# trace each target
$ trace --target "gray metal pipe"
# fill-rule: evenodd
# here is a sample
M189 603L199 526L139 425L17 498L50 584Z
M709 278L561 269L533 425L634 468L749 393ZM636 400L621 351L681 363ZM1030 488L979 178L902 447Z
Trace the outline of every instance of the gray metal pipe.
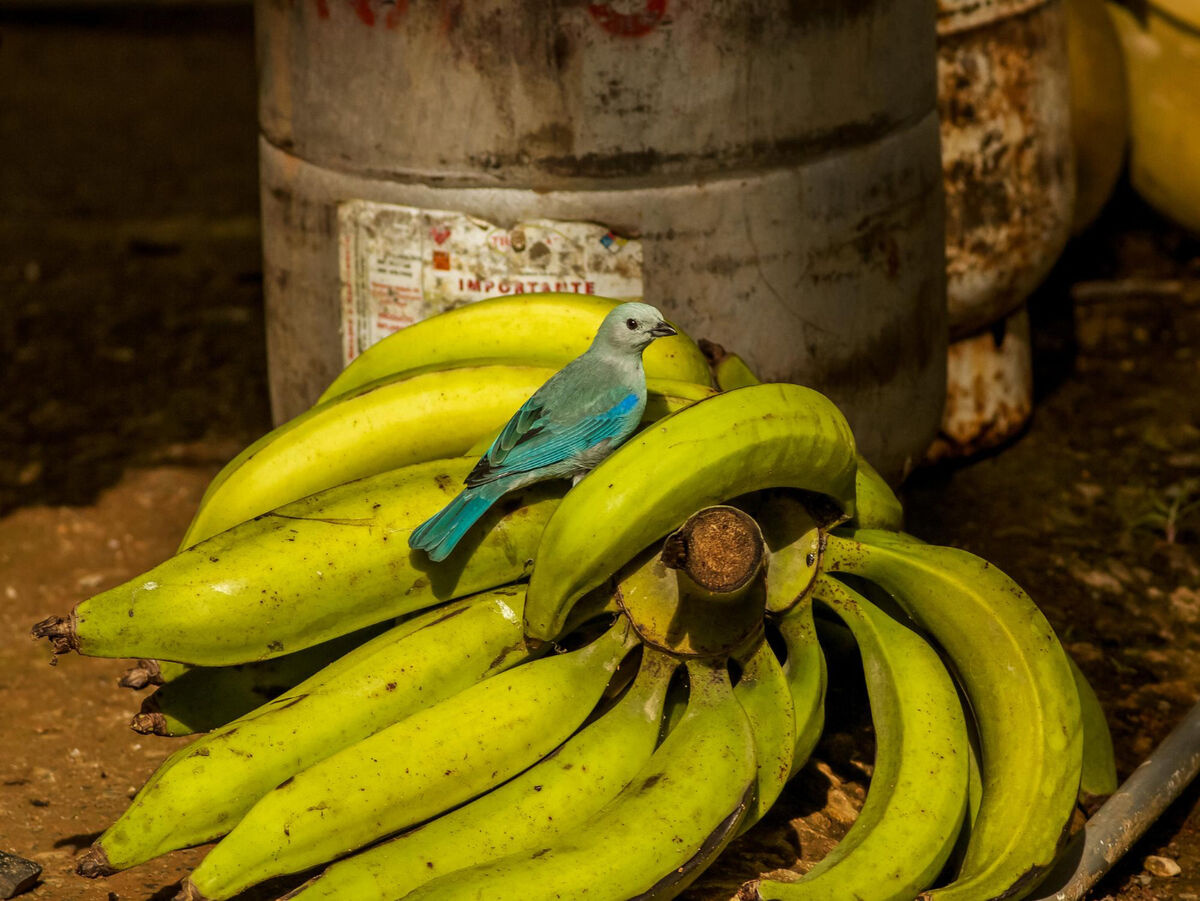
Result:
M1070 841L1041 885L1041 894L1031 901L1078 901L1107 873L1200 772L1200 702L1198 702L1159 746L1133 773Z

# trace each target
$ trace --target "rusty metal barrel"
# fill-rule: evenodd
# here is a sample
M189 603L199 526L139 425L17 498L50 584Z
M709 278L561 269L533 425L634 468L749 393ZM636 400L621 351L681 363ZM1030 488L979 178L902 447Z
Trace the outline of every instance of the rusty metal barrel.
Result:
M1070 97L1064 0L938 0L938 70L946 196L947 287L950 335L948 396L942 430L930 456L936 458L968 455L1000 443L1020 431L1032 413L1032 379L1026 299L1051 269L1069 239L1073 217L1076 186L1069 117Z
M672 0L380 3L373 0L257 0L265 280L272 400L277 419L301 412L367 340L421 316L495 292L566 290L645 297L692 334L736 350L765 378L803 382L828 393L846 412L868 457L893 477L921 456L940 420L945 380L944 228L935 67L935 8L930 0L725 0L690 5Z

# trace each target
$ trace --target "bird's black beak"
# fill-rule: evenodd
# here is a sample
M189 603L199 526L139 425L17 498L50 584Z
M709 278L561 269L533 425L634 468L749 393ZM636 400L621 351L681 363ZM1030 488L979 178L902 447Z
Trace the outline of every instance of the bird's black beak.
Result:
M676 329L664 321L660 321L656 326L649 330L649 335L655 338L673 336L678 334Z

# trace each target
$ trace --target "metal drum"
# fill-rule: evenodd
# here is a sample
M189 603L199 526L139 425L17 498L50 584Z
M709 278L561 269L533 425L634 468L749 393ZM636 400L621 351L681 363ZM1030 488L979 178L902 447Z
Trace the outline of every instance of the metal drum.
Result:
M1021 429L1032 410L1032 381L1023 303L1053 266L1070 235L1075 197L1075 176L1069 112L1070 104L1065 10L1060 0L938 0L938 74L946 200L947 288L951 346L947 408L935 457L967 455L998 444ZM993 340L992 332L1011 336L1005 341Z
M742 355L763 377L804 382L829 393L845 410L869 459L893 477L920 457L939 424L945 383L944 233L935 68L935 9L927 0L821 0L800 4L769 0L685 4L664 0L582 3L500 2L383 5L369 0L257 0L263 223L271 382L276 417L291 417L313 401L354 351L347 344L347 275L362 247L377 246L390 204L414 228L387 232L424 241L431 252L406 258L403 267L470 267L440 246L452 224L482 229L497 252L528 256L524 222L552 234L556 223L596 223L605 248L632 240L640 249L628 272L605 271L610 284L631 285L696 337L706 337ZM524 282L467 276L457 284L518 291ZM390 272L392 296L402 296L410 274ZM582 277L553 283L588 291L594 282ZM357 201L381 216L354 219Z

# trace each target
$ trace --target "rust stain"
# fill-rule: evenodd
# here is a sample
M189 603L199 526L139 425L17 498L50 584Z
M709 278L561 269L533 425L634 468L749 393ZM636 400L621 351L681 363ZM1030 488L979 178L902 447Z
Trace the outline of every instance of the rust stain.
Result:
M1024 309L987 332L952 343L948 357L947 399L940 433L926 457L931 461L972 455L1001 444L1022 430L1032 414L1032 368L1029 320Z
M953 339L976 332L1013 311L1048 271L1064 245L1070 229L1074 197L1074 173L1067 112L1068 90L1064 13L1060 0L1028 10L1028 4L1014 3L976 27L941 35L938 52L939 105L946 204L947 290ZM957 4L960 11L971 4Z
M352 7L358 19L364 24L368 26L374 26L376 19L375 14L371 7L371 0L352 0Z
M613 9L611 2L591 3L588 7L588 13L601 28L613 35L630 38L645 36L656 29L665 17L668 4L667 0L645 0L643 9L630 13L626 13Z

